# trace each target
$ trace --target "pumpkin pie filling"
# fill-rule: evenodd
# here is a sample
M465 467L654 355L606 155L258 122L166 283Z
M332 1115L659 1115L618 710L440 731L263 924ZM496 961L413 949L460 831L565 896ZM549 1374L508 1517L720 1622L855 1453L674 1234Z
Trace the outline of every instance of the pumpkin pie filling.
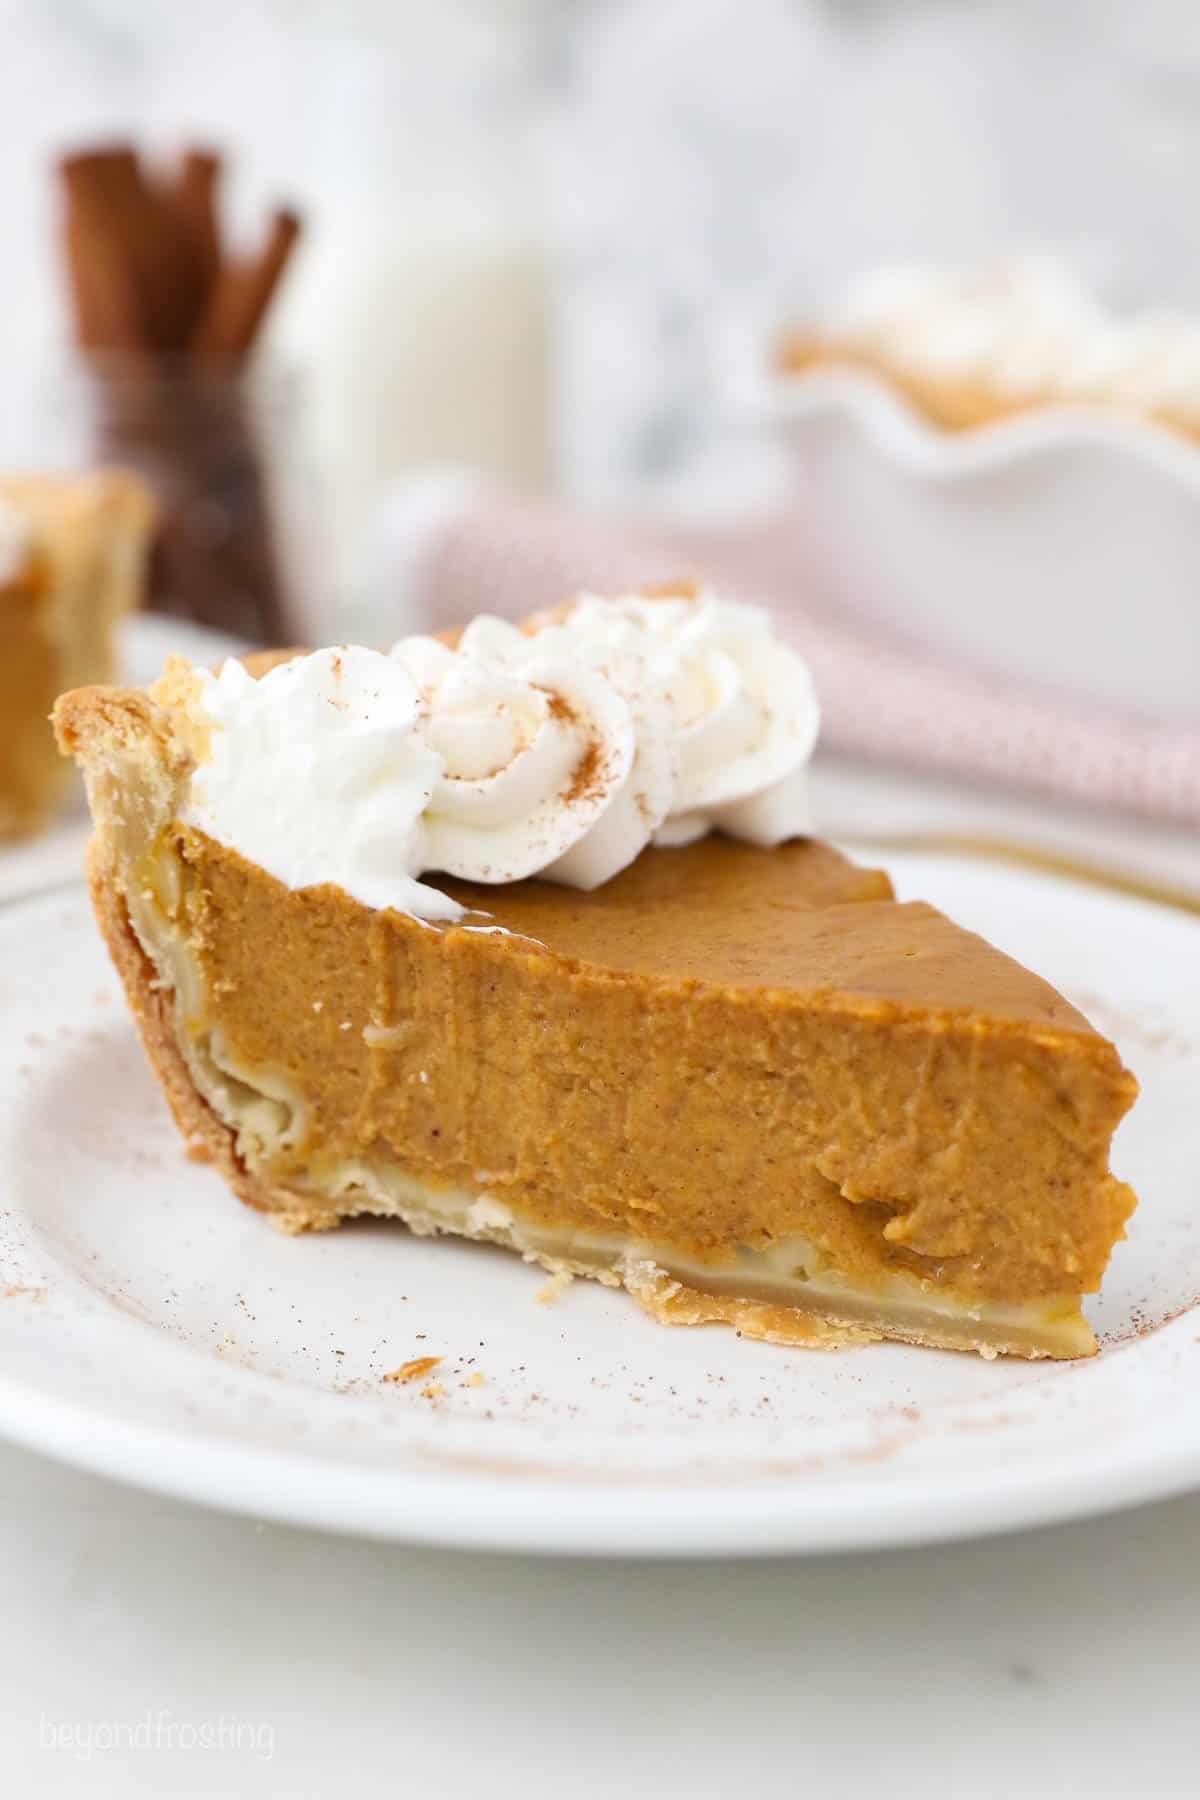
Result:
M184 790L199 749L170 704L142 693L86 689L59 702L60 741L85 765L96 824L89 869L97 915L179 1125L243 1197L290 1230L323 1229L358 1214L398 1217L416 1230L506 1243L529 1260L624 1287L664 1322L727 1321L749 1336L820 1345L878 1336L991 1353L1077 1357L1095 1348L1079 1299L1097 1288L1134 1196L1108 1172L1109 1138L1137 1091L1114 1049L1048 984L925 904L896 902L888 879L809 839L762 848L714 834L678 848L652 846L592 892L533 878L494 885L426 876L461 912L438 922L364 904L333 883L294 888L185 819Z

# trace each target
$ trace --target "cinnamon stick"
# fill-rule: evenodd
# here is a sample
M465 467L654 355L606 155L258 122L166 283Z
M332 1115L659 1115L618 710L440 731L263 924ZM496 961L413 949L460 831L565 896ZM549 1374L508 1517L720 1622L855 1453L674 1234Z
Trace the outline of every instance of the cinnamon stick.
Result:
M145 344L144 307L136 276L119 237L113 230L108 171L117 150L102 150L65 158L60 165L66 200L63 237L74 306L76 338L82 348L92 350L134 350Z
M70 195L63 225L63 243L73 302L75 335L80 348L90 351L110 350L135 351L144 345L144 324L141 300L133 272L86 185Z
M119 144L68 156L59 165L75 221L76 255L84 254L77 246L107 237L109 247L103 256L95 254L94 262L125 269L124 279L133 298L127 306L137 317L136 345L152 349L175 349L184 341L191 313L195 310L196 266L187 233L167 201L146 179L133 147ZM134 347L127 341L132 320L126 321L119 347Z
M258 257L248 262L227 262L220 270L207 308L190 339L189 347L198 354L240 360L252 345L302 229L299 217L287 208L274 213L267 240Z
M256 256L225 262L216 206L222 159L199 146L189 150L171 176L156 181L145 172L132 145L116 142L69 155L59 163L65 201L63 237L79 344L93 359L94 430L102 459L142 468L162 491L163 507L153 564L151 604L268 642L288 640L258 421L242 368L299 237L300 221L288 210L277 213Z
M217 195L222 169L222 159L217 153L194 146L184 153L178 175L171 191L171 199L190 243L197 281L194 310L187 335L191 335L206 310L219 271L221 259L217 203Z

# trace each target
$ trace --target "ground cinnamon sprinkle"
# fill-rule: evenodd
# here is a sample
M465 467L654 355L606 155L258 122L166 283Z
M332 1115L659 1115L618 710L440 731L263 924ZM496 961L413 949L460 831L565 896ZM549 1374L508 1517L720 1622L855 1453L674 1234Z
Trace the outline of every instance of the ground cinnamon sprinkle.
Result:
M605 769L599 743L594 737L589 742L574 770L571 782L563 797L566 804L570 805L590 797L603 788Z
M439 1354L410 1359L395 1369L383 1375L382 1380L386 1382L405 1383L415 1379L427 1373L444 1360Z
M572 705L561 693L548 689L544 690L549 717L561 722L574 724L578 722L578 714Z

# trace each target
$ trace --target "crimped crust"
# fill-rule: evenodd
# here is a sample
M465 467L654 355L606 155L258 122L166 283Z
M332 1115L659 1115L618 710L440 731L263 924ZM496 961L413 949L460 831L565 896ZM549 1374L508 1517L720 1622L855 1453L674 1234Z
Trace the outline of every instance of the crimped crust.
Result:
M1152 405L1099 394L1089 401L1065 393L1051 385L1013 391L982 375L967 377L920 369L877 349L803 331L788 335L777 348L775 364L782 376L798 377L828 371L855 371L875 377L908 403L922 418L940 429L955 433L976 430L1038 409L1066 406L1117 406L1193 441L1200 438L1200 417L1165 405Z

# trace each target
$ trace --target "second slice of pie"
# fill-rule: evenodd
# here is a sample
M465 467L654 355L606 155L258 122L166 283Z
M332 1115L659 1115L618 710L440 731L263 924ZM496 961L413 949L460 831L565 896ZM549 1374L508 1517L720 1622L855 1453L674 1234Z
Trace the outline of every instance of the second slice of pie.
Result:
M112 679L115 625L140 599L155 510L145 485L133 474L111 469L78 476L7 477L0 479L0 840L30 833L46 823L61 800L71 773L57 753L48 715L56 697L65 687Z

